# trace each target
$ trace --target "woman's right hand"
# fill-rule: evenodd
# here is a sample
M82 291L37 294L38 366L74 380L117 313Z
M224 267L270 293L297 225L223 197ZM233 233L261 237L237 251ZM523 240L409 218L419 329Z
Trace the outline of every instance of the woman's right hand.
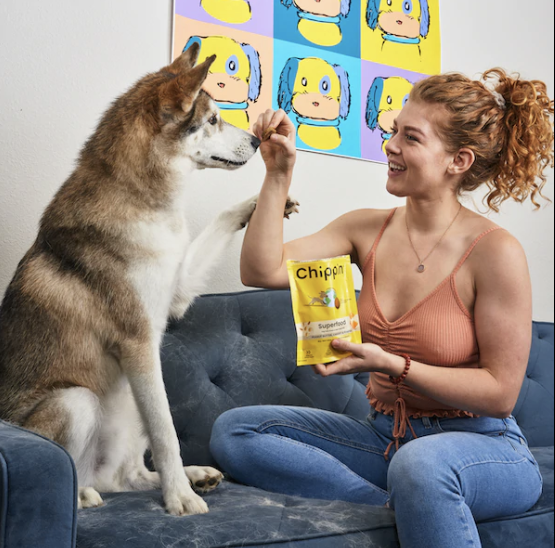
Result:
M267 129L272 128L277 131L269 139L261 143L260 150L263 159L265 163L268 174L272 176L284 176L291 177L296 159L296 128L287 115L282 109L275 111L270 109L261 115L253 127L253 132L261 141Z

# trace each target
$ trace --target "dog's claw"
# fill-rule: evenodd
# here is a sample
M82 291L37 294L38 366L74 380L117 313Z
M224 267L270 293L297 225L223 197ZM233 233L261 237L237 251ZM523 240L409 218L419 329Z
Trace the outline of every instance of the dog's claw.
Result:
M288 197L285 207L284 216L284 218L289 219L290 219L290 216L294 213L299 213L299 209L300 203L292 198Z

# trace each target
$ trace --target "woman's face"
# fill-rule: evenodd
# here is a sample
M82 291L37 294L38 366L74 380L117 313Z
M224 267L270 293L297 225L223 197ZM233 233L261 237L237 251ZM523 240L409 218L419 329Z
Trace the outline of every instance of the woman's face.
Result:
M446 150L444 142L439 133L437 121L444 116L448 116L446 109L440 105L409 100L395 121L393 135L387 144L386 149L389 165L387 189L391 194L400 197L409 197L423 199L436 199L446 192L453 192L453 180L448 171L455 155Z

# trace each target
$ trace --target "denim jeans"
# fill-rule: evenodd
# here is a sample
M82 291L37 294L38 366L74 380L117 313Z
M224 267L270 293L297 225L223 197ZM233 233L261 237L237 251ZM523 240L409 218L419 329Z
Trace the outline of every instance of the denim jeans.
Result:
M543 485L539 468L515 419L471 418L443 419L410 419L417 438L409 431L398 451L392 450L387 461L383 455L393 439L394 418L372 410L366 421L317 409L275 406L257 406L229 410L215 422L211 443L212 452L221 467L237 481L269 491L304 497L382 506L389 504L395 511L400 542L403 548L445 548L480 547L481 543L475 522L505 517L528 511L539 499Z

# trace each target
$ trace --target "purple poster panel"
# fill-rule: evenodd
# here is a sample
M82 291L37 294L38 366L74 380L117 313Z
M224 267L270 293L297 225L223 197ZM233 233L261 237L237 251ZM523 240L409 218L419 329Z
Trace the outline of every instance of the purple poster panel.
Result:
M393 122L397 117L406 102L414 84L420 80L426 78L426 75L403 70L388 66L362 61L362 83L361 136L362 158L379 162L387 162L385 151L385 147L392 134Z

